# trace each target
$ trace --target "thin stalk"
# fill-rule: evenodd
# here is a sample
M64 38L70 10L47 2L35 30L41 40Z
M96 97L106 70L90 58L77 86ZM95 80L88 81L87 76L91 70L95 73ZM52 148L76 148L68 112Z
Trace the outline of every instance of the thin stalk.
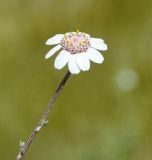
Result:
M51 99L45 112L44 112L42 117L38 123L35 128L30 135L26 143L22 142L20 142L20 150L16 160L22 160L25 154L29 148L36 136L39 132L42 127L47 124L47 120L49 113L53 107L54 104L58 96L62 90L66 82L70 76L71 74L68 70L65 75L59 85L52 98Z

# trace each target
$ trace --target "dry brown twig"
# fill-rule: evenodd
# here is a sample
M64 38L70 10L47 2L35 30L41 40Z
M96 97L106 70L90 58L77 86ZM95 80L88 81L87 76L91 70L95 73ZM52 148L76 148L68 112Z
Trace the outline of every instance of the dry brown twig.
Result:
M45 126L48 122L47 120L49 113L53 107L54 104L58 96L62 90L66 82L70 76L71 74L68 70L65 75L59 85L53 96L50 101L46 111L44 113L42 117L36 126L34 130L33 130L26 143L22 141L20 141L20 150L16 160L22 160L25 154L29 148L36 136L39 132L43 126Z

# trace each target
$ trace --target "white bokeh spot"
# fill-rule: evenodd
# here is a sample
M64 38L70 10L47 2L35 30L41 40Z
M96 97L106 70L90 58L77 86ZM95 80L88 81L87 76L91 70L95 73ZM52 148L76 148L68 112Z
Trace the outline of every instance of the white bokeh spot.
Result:
M139 78L138 74L135 70L128 68L126 69L122 69L117 72L115 78L115 83L118 88L124 91L130 91L135 89L139 83Z

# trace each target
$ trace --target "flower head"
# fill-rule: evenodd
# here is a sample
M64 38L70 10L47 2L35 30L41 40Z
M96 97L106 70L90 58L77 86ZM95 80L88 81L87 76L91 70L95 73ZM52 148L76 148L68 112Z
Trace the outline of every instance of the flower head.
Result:
M87 34L82 32L76 31L78 32L69 32L65 34L58 34L51 38L47 40L46 45L56 45L55 47L48 52L45 56L46 59L50 58L53 55L58 51L61 49L63 50L58 54L58 55L55 60L54 64L55 68L60 70L61 69L67 64L68 64L69 71L73 74L77 74L80 73L81 69L83 71L88 71L90 68L90 60L96 63L97 63L101 64L104 60L104 58L100 52L97 50L103 51L107 50L107 46L102 39L96 38L91 38L90 35Z

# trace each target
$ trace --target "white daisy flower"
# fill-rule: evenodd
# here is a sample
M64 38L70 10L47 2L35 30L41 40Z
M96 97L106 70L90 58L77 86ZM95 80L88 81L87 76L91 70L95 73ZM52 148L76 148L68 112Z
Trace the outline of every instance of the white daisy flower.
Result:
M91 38L88 34L77 31L78 32L71 32L64 34L58 34L51 38L47 40L46 45L56 45L55 47L48 52L45 56L46 59L50 58L53 55L58 51L61 49L63 50L58 54L58 55L55 60L54 64L55 68L59 70L63 68L66 64L68 64L69 72L70 70L71 74L76 74L80 73L81 69L83 71L88 71L90 68L90 60L96 63L97 63L101 64L104 60L104 59L103 55L97 50L103 51L107 50L107 46L102 39L98 38Z

